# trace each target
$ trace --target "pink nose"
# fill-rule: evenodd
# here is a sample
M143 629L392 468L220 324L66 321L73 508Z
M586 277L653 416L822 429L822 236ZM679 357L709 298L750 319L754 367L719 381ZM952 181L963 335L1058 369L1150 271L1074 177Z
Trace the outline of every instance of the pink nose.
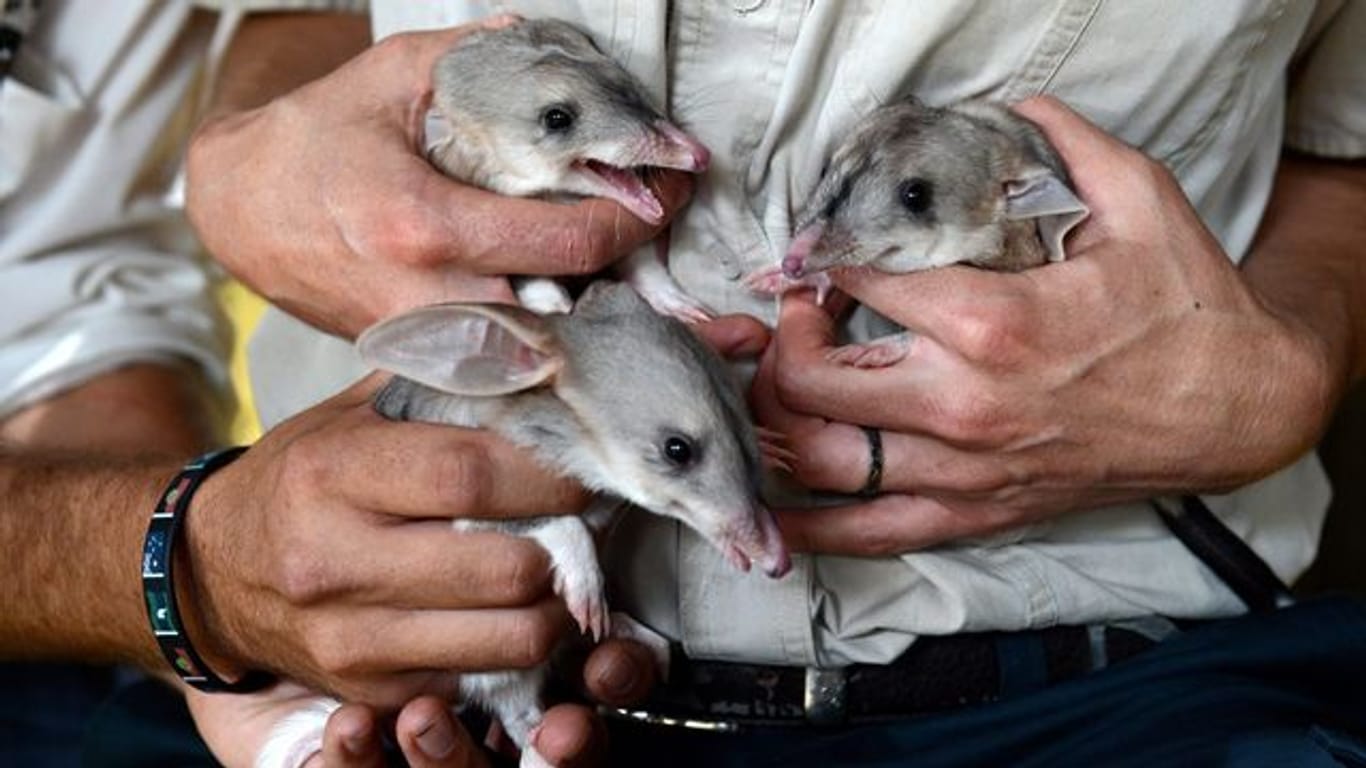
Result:
M690 147L691 155L693 159L695 170L699 172L704 171L709 166L711 153L703 144L694 141Z
M789 278L798 279L802 277L804 272L804 258L801 256L788 254L782 261L782 270L784 275Z
M711 154L705 146L683 131L667 121L657 121L654 126L660 133L687 156L687 161L680 163L680 169L698 173L705 171L709 165Z

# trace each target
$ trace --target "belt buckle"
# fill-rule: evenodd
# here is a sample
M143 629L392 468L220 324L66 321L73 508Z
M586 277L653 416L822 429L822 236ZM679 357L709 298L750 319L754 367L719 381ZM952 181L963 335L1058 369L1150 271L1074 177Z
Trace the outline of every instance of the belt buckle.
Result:
M713 720L698 718L686 718L674 717L646 710L600 706L598 709L601 714L622 719L630 720L651 725L683 728L693 730L717 733L736 733L740 731L740 723L728 720Z
M803 705L805 718L809 724L819 726L833 726L843 724L846 718L847 690L847 676L844 668L828 668L806 667L805 672L805 679Z

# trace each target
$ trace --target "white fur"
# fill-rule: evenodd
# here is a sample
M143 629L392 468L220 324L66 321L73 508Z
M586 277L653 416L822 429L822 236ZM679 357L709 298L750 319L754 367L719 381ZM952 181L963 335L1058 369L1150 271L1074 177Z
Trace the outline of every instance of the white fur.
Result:
M573 303L567 290L553 279L538 277L517 279L513 281L514 289L519 302L523 307L539 315L564 314L570 312Z
M674 317L685 322L704 322L712 318L712 314L706 306L685 292L669 272L665 265L667 254L660 252L667 249L667 239L661 237L651 244L644 245L616 264L614 270L618 277L632 286L658 313Z
M340 702L329 698L320 697L308 701L304 707L290 714L274 727L265 745L257 756L255 762L255 768L299 768L311 757L322 750L324 729L331 714L341 706Z

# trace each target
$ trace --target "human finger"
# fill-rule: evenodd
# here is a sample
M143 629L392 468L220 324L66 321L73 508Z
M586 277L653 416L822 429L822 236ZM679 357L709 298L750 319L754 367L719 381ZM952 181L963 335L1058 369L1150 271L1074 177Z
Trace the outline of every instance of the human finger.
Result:
M831 277L842 291L908 329L919 340L927 339L947 348L972 352L997 340L995 333L1002 327L1029 329L1037 314L1042 293L1038 281L1041 274L1056 272L1064 265L1048 265L1019 273L998 272L958 265L902 275L894 275L866 269L834 271Z
M826 355L835 345L834 321L807 293L783 297L773 346L775 350L774 384L777 397L788 409L854 424L884 424L888 415L914 419L914 413L921 405L913 390L918 373L912 357L926 346L922 341L913 338L907 359L893 366L873 369L858 368L829 360Z
M319 665L327 675L362 678L370 674L387 674L395 670L441 670L484 671L526 668L544 662L559 639L571 625L564 603L558 597L549 596L529 606L517 608L454 610L355 610L324 618L304 631L311 632Z
M410 422L389 422L371 411L367 403L348 422L326 425L296 446L294 460L311 481L363 508L381 513L417 517L448 517L507 518L577 512L587 505L588 494L579 484L548 471L527 452L490 431Z
M770 339L770 334L762 322L752 316L740 314L722 316L691 326L705 341L724 357L733 359L751 357L757 355L765 349Z
M320 764L315 760L308 764L321 768L377 768L384 765L382 747L373 711L368 707L356 704L346 704L334 711L327 721L323 736L323 745Z
M607 640L595 647L584 664L583 677L589 695L596 700L612 706L626 706L637 703L646 697L658 681L659 671L655 658L643 644L615 638Z
M660 171L647 180L666 214L661 222L641 221L616 202L593 197L567 204L527 198L510 198L443 178L426 186L432 211L444 211L445 238L430 243L435 256L453 259L463 268L482 275L522 274L543 275L582 275L598 271L655 237L692 195L693 177L680 171Z
M775 511L787 543L792 551L862 557L887 557L922 549L963 537L987 535L1021 522L1021 513L1012 509L987 505L949 505L930 497L899 494L887 494L868 501L848 505Z
M446 703L434 696L422 696L408 703L399 713L395 726L395 738L410 768L484 768L489 764L483 752L463 726L454 716Z
M777 394L776 370L777 362L776 348L771 346L761 359L751 386L750 405L757 423L782 435L790 457L785 457L787 468L797 480L809 486L826 490L852 492L862 487L862 481L850 479L867 472L866 440L862 431L856 426L798 412L786 407Z
M563 768L575 768L600 764L606 747L606 734L601 720L586 707L568 704L561 704L547 710L541 724L533 733L530 743L543 758L551 764Z
M295 596L316 601L329 594L348 594L348 599L358 604L418 610L505 608L531 605L549 593L551 582L550 560L542 546L527 538L486 531L454 531L442 520L401 525L359 528L353 538L334 537L335 554L325 562L310 558L310 572L297 578L313 580L313 587L295 585L298 590L314 594Z
M1050 95L1042 95L1025 100L1011 107L1019 114L1037 125L1066 164L1075 186L1084 200L1101 204L1103 209L1111 199L1122 199L1126 185L1114 185L1114 174L1128 168L1136 167L1146 160L1143 154L1093 123L1059 99Z

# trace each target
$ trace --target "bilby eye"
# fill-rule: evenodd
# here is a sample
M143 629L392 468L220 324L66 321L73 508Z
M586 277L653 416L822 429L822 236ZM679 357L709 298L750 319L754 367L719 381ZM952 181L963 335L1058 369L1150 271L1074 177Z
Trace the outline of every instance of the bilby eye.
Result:
M554 133L566 132L572 127L576 119L574 113L566 107L557 105L545 109L541 116L541 123L547 131Z
M897 190L897 197L902 206L912 213L917 214L923 213L929 209L933 203L933 189L930 181L915 177L901 182Z
M696 450L692 441L685 437L674 435L666 438L661 446L664 459L677 468L684 468L692 464L696 457Z

